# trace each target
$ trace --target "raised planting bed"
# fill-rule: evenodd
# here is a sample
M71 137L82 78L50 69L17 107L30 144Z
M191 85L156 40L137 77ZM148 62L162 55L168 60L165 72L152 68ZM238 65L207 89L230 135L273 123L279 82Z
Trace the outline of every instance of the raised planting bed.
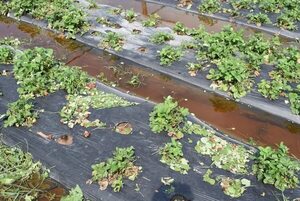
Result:
M87 19L90 25L89 32L81 36L77 35L77 40L94 47L101 48L118 55L153 69L209 91L213 91L226 97L233 97L241 102L287 119L295 123L300 123L299 110L299 50L295 47L283 47L276 37L267 40L262 35L256 35L244 38L242 33L226 26L222 32L212 34L206 33L202 27L190 30L178 22L172 30L166 27L157 27L160 17L154 14L147 19L140 21L132 22L137 16L131 13L131 17L127 12L109 6L101 5L90 8L91 3L84 1L80 1L86 8L87 18L81 17L82 23L74 26L81 26L85 27ZM167 46L150 43L157 32L167 32L175 37ZM53 25L48 22L33 19L27 15L19 19L46 28ZM75 37L76 30L72 30L68 37ZM27 11L33 15L34 11ZM165 38L159 40L167 42ZM62 28L58 30L68 31ZM140 51L142 49L147 51Z
M87 199L96 200L170 200L175 197L187 200L227 200L233 197L239 200L268 200L281 199L283 195L292 199L299 197L298 179L299 161L289 157L285 146L281 144L277 152L269 148L260 148L259 153L255 147L244 144L216 131L192 116L186 108L179 107L177 102L168 96L163 103L156 105L148 101L121 92L97 82L77 68L71 68L55 60L51 49L37 48L17 51L17 40L6 42L5 51L12 51L13 60L5 60L8 64L1 65L0 83L2 95L0 99L0 124L4 142L8 145L18 145L32 154L34 159L42 162L50 171L51 177L69 188L79 185ZM267 184L273 184L276 188L259 182L257 178ZM274 157L279 157L280 161L274 161Z
M165 6L175 7L175 8L200 15L210 17L218 20L227 21L248 27L274 34L276 34L293 39L300 39L299 25L300 27L299 15L300 7L297 1L289 0L263 0L259 1L251 0L230 0L226 1L216 0L180 0L176 1L168 0L146 0L145 2L153 3ZM97 1L101 3L101 0Z

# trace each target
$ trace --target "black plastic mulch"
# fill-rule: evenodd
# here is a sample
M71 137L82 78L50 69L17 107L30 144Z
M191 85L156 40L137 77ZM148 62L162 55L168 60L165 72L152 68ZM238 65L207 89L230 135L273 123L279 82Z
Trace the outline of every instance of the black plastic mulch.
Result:
M180 1L174 0L144 0L147 2L155 3L166 6L175 7L179 9L181 9L188 12L199 14L203 16L211 17L217 20L228 21L233 22L237 24L263 31L273 34L277 34L285 37L293 39L298 40L300 39L300 22L295 23L299 29L294 31L285 30L271 24L264 24L261 26L256 26L255 24L249 23L246 17L237 17L233 18L230 14L220 13L209 14L207 13L202 13L200 14L198 10L198 6L202 3L203 0L193 0L193 4L191 8L189 9L184 8L186 7L180 7L176 6L178 5ZM280 14L270 13L268 15L273 24L276 23L276 19ZM239 12L244 16L245 16L250 13L249 10L243 9L239 10ZM225 1L221 4L223 8L231 8L231 6L227 3L223 3L227 1ZM259 9L255 9L254 13L259 13Z
M155 134L150 131L148 119L154 105L152 103L136 98L99 84L98 87L105 91L115 93L133 101L141 103L139 105L123 108L115 108L100 110L92 110L91 119L98 118L107 123L110 128L91 131L91 138L85 138L81 135L86 129L79 126L71 129L61 123L59 114L54 112L59 112L66 102L65 98L66 92L59 91L46 97L35 99L35 109L43 109L46 111L41 114L36 124L31 128L19 127L2 128L3 141L10 146L19 146L24 150L28 151L33 155L34 159L42 162L45 166L51 170L50 176L59 182L69 188L79 184L87 198L93 201L103 200L106 201L166 201L171 199L174 195L179 194L184 196L189 200L202 201L232 200L232 198L224 195L219 184L212 186L202 181L202 176L207 169L198 163L203 161L207 166L211 164L210 158L198 155L194 150L195 143L200 136L192 135L187 136L193 140L192 144L188 143L186 136L183 141L185 157L190 161L191 169L188 175L182 175L170 169L165 165L160 162L160 156L156 153L159 147L163 146L165 142L169 142L170 138L163 134ZM109 188L104 191L100 191L98 184L94 183L90 185L85 182L91 178L91 165L105 160L111 156L116 147L125 147L131 145L135 147L137 158L136 164L143 166L143 171L139 176L137 180L133 182L126 181L124 187L120 193L115 193ZM243 200L247 201L260 200L275 200L274 194L280 197L281 193L277 191L271 186L257 182L255 177L250 175L245 177L251 180L253 187L248 188L244 195L236 200ZM1 75L0 80L0 90L4 93L0 98L0 114L5 113L8 103L15 101L19 97L16 91L17 87L16 82L12 76L5 77ZM49 141L42 138L36 134L38 132L50 133L57 137L61 135L68 134L72 135L74 139L74 144L67 146L58 144L54 141ZM132 134L128 136L120 135L113 131L112 127L118 123L126 121L132 124L134 130ZM175 178L174 191L161 183L161 177L169 177ZM224 175L237 178L244 178L244 175L234 175L228 172L212 167L214 174ZM300 188L285 194L291 198L295 198L300 196ZM0 70L7 69L11 69L11 65L1 65ZM219 133L217 134L235 143L235 141ZM134 191L137 183L141 191ZM0 120L0 126L4 123ZM266 196L260 196L264 192ZM200 122L194 118L194 121Z

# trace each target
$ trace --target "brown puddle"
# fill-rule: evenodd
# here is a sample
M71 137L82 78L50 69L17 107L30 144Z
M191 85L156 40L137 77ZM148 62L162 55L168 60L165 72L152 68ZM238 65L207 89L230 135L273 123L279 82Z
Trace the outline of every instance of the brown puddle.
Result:
M14 21L7 18L0 18L0 37L11 36L18 37L26 40L30 43L25 45L28 47L41 46L55 49L57 57L67 62L71 60L70 64L80 66L91 75L96 76L102 73L106 76L109 81L117 81L120 89L127 91L142 97L146 97L156 102L161 102L165 96L171 95L179 101L181 105L189 108L191 112L201 119L212 125L218 129L243 140L247 141L251 138L263 145L273 145L278 144L282 141L288 146L294 155L300 158L300 151L298 148L300 145L300 126L292 123L281 118L273 116L265 112L248 107L225 99L219 96L204 92L198 88L189 85L145 68L133 63L111 55L105 52L93 49L71 40L65 40L60 38L48 31L38 29L34 26ZM139 75L142 84L137 87L133 87L127 83L130 79L132 75ZM111 69L111 66L116 66L122 70L118 72L115 67Z

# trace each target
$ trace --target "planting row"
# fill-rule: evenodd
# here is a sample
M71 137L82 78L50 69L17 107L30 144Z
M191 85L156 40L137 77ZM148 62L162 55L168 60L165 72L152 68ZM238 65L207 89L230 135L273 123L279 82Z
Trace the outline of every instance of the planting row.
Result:
M235 18L247 19L248 23L252 23L260 26L263 24L272 24L282 29L291 30L297 30L300 19L299 15L300 13L300 6L298 2L294 0L229 0L223 3L219 0L202 0L199 5L198 9L200 13L210 13L208 14L217 13L222 13L229 14Z
M279 42L279 38L275 37L268 39L259 34L248 37L244 37L242 30L236 31L230 26L225 26L221 32L212 34L205 31L204 27L190 29L186 27L178 21L173 28L173 32L165 31L160 31L148 37L148 42L157 45L164 45L159 52L157 56L160 60L160 64L165 67L171 66L175 62L183 59L186 54L192 54L195 58L190 61L185 60L187 69L190 75L194 77L199 74L204 75L207 79L212 81L211 86L213 90L217 89L226 92L235 99L239 99L245 96L252 91L258 91L264 97L272 101L279 99L286 104L290 105L292 113L298 115L300 112L300 87L299 83L300 73L300 53L298 48L294 46L285 47ZM131 26L138 27L141 25L145 27L157 27L160 22L160 17L156 14L149 15L149 18L141 20L137 14L131 10L125 10L118 8L107 10L106 16L97 16L96 22L104 27L107 27L107 32L90 31L92 35L102 38L98 47L109 49L116 51L122 51L122 48L127 41L127 36L117 33L123 27L114 21L112 16L119 16L129 23L136 22ZM61 25L59 28L52 25L51 21L43 16L52 16L48 14L43 15L43 3L38 3L27 10L25 5L19 4L19 7L15 6L15 1L11 1L7 4L1 5L14 12L18 16L28 14L35 18L48 20L49 27L68 33L72 37L77 33L87 30L88 21L85 15L81 15L77 18L64 16L64 13L71 13L57 8L63 7L58 0L53 2L53 13L60 13L61 18L57 18L57 24ZM178 37L182 37L182 44L173 46L165 45ZM142 31L136 28L132 30L133 36L144 35ZM97 4L89 2L88 9L97 10ZM78 13L90 12L81 10L73 4ZM68 17L68 23L63 20ZM141 47L140 51L147 51Z
M277 151L269 147L259 147L259 153L255 154L243 146L231 143L216 135L214 131L188 120L189 113L188 109L181 107L170 96L165 98L164 102L155 106L149 117L149 127L153 133L164 133L171 137L171 142L167 143L159 148L160 161L171 169L182 174L187 174L191 171L190 163L183 151L184 146L181 142L182 137L188 138L193 135L197 135L197 141L194 150L202 156L208 156L211 160L211 164L203 164L203 166L222 169L241 176L238 179L216 174L209 168L202 179L214 186L217 180L226 195L233 197L240 197L248 187L251 187L251 182L247 177L252 173L256 175L257 179L267 184L271 184L281 191L297 187L299 182L298 172L300 168L299 162L288 155L288 148L281 143ZM9 104L6 114L0 116L4 121L4 127L17 126L31 126L37 121L39 114L45 111L35 109L33 102L36 97L45 96L58 90L63 90L67 92L67 104L60 110L61 123L72 129L75 125L87 128L101 129L107 125L99 119L90 120L91 108L98 109L117 107L127 107L137 104L128 101L116 95L103 92L97 89L95 80L77 68L70 68L55 60L51 49L37 48L21 51L17 50L20 43L17 39L7 39L1 40L1 52L9 53L0 55L1 62L13 63L13 71L2 71L1 76L14 76L18 83L19 100ZM133 145L128 147L116 147L112 157L91 166L92 178L88 183L97 182L103 191L110 185L115 193L122 189L124 179L135 180L143 171L135 154ZM31 194L33 191L23 194L10 194L5 190L0 195L11 200L20 196L27 196L27 200L34 200L38 194ZM21 162L13 160L0 161L1 173L10 170L7 166L7 162L12 162L12 166L16 167L15 163ZM1 183L5 187L1 189L8 189L23 177ZM82 194L78 187L72 190L76 197L79 193L78 200L82 200ZM31 172L26 172L26 179L34 172L38 172L41 168L27 169ZM174 180L165 178L161 181L167 185L171 185ZM253 168L249 167L249 162L252 157L255 158ZM51 141L52 137L43 134L38 134ZM31 162L31 166L35 167L36 163ZM189 138L189 144L194 142ZM8 176L15 175L8 172Z

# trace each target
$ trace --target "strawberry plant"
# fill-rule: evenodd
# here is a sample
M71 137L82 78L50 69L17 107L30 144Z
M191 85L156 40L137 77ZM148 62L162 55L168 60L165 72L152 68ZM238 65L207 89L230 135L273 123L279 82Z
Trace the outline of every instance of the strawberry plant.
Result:
M230 0L230 3L235 10L244 9L251 9L253 7L252 2L253 4L253 0Z
M93 82L95 81L91 78L89 76L86 72L83 72L80 68L74 67L71 68L66 66L61 65L60 67L54 68L49 72L50 80L55 80L53 81L57 88L65 90L68 94L77 94L84 93L88 84Z
M221 9L221 4L219 0L203 0L199 6L198 9L200 13L208 13L210 14L219 12Z
M2 15L6 16L8 14L9 10L8 5L4 2L1 1L0 4L0 15Z
M166 32L156 32L155 34L151 36L150 41L151 42L157 44L163 44L168 41L173 40L174 38L170 33Z
M241 31L236 31L230 26L225 26L222 30L221 32L210 35L205 35L207 36L203 38L203 43L200 47L197 52L197 56L199 60L205 59L207 58L213 60L217 60L226 57L228 57L238 50L244 45L243 32Z
M6 46L0 46L0 63L7 64L9 64L13 62L13 59L15 55L15 51L12 47Z
M253 13L249 14L248 13L247 18L249 21L247 22L254 23L258 26L261 26L263 24L270 24L272 23L268 16L265 14L262 13L252 14Z
M246 95L249 90L250 90L252 85L252 81L250 78L250 72L248 67L247 69L247 66L243 61L233 57L228 57L230 58L225 58L220 60L218 64L218 68L216 69L210 69L207 78L214 81L212 85L212 87L218 88L223 91L227 91L234 97L232 98L238 99Z
M17 39L12 38L8 37L6 37L0 40L0 63L2 63L9 64L13 62L13 59L15 55L16 50L14 49L17 48L20 43L21 42Z
M277 63L277 70L283 77L285 79L292 82L299 82L300 78L300 53L297 47L289 47L283 51L282 55L279 56Z
M49 27L58 30L62 32L66 32L68 37L74 38L76 34L86 32L88 28L88 25L84 11L76 6L74 0L55 0L48 2L40 0L12 0L8 2L8 6L13 13L18 17L28 14L35 18L47 20Z
M300 95L299 95L300 93L298 93L292 92L288 94L289 101L291 105L290 107L293 114L300 115ZM298 85L299 90L300 92L300 88Z
M284 95L284 92L287 91L291 90L291 88L287 83L287 81L283 79L279 76L277 76L274 80L270 81L268 81L264 79L258 84L258 91L266 98L268 98L272 100L278 99L280 95Z
M28 99L24 98L21 98L15 102L11 103L8 105L8 109L6 113L7 118L4 122L4 127L17 126L15 127L24 126L31 127L36 121L37 116L38 116L37 112L34 111L33 107L34 107L32 103L30 103Z
M173 31L179 35L187 35L189 33L189 29L182 23L180 22L176 22L173 28Z
M169 66L174 62L179 60L183 55L183 51L178 47L173 47L168 45L161 49L159 53L160 61L160 65L165 65Z
M14 74L16 79L18 80L19 84L18 93L23 94L44 95L51 91L50 86L52 86L51 81L49 74L50 71L53 67L59 65L54 60L53 50L49 49L39 48L32 49L26 50L24 52L16 56L14 60Z
M152 112L150 114L150 126L151 130L155 133L168 132L168 135L176 138L179 139L183 137L183 133L182 130L181 125L185 123L188 115L189 115L189 113L188 109L178 106L178 103L170 96L168 96L163 103L157 104L154 108Z
M116 51L121 51L124 43L124 40L122 36L115 32L109 31L104 37L101 43L101 46L104 48L110 48Z
M132 9L130 10L126 10L124 14L125 19L130 23L134 22L135 20L136 22L137 15Z
M298 25L297 27L295 20L287 14L285 13L281 14L277 19L277 21L276 25L280 27L281 28L293 31L293 30L297 30L298 29Z
M120 148L117 147L113 153L113 157L108 159L106 162L101 162L98 164L92 165L92 180L97 182L100 186L100 190L105 190L109 184L113 189L113 191L118 192L122 189L123 185L123 178L127 178L133 181L137 178L138 175L141 171L141 167L135 165L136 158L135 156L134 147L130 146L132 147Z
M151 14L147 19L142 22L142 25L145 27L156 27L158 24L160 20L160 16L158 14L154 13L155 14Z
M283 2L279 0L260 0L259 3L259 8L267 12L278 13L280 13L282 7L284 7Z
M300 166L299 162L291 158L288 154L288 148L281 142L277 150L275 150L270 147L259 147L259 153L255 160L255 164L253 166L253 170L259 180L266 184L271 184L275 186L278 190L284 191L285 189L296 188L298 187L299 180L298 173L299 169L300 171Z
M183 152L182 149L182 145L180 142L173 139L172 138L170 143L166 143L164 147L160 149L159 154L160 152L161 158L161 162L168 165L172 170L180 172L182 174L187 174L190 168L188 160L184 158Z
M251 66L251 68L257 71L261 70L260 69L260 65L264 63L270 63L272 59L280 44L279 40L276 36L271 40L267 40L260 34L253 34L255 35L251 36L242 49L242 51L246 60Z
M215 185L216 181L215 179L211 178L211 174L213 173L209 168L203 176L203 181L204 181L212 185Z

